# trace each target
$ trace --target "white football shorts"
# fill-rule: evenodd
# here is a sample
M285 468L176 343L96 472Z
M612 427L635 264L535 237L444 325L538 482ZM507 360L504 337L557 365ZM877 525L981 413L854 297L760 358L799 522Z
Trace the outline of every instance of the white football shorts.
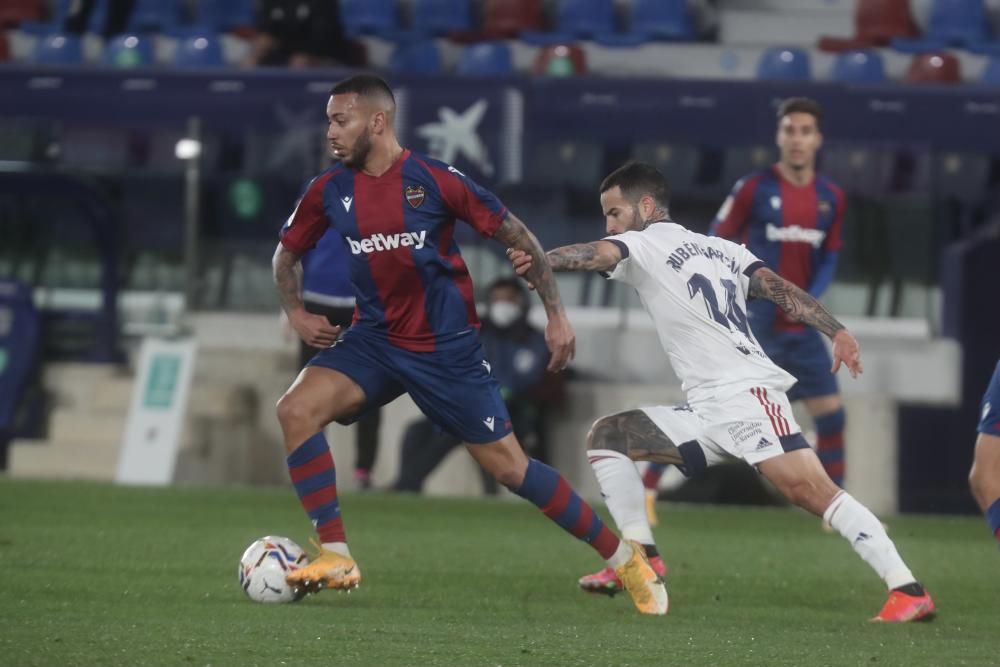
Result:
M809 447L794 419L786 393L757 387L741 392L721 401L699 405L696 409L686 405L644 407L640 408L681 450L685 460L683 471L688 476L697 476L704 468L733 458L741 459L753 466L786 452Z

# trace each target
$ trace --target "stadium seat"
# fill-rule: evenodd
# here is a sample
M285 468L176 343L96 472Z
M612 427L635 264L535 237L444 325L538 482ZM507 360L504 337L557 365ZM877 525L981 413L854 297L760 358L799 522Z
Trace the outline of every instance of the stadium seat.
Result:
M472 45L465 48L457 67L457 74L471 76L509 75L513 72L512 56L510 48L505 42L488 42Z
M945 52L914 55L904 79L911 83L934 84L953 84L961 82L961 76L960 63L955 55Z
M864 51L859 50L840 53L835 59L830 78L835 81L857 83L877 83L886 81L883 59L877 51L872 50Z
M38 64L58 66L82 64L84 60L82 45L79 35L54 33L37 40L31 61Z
M543 22L541 0L486 0L483 10L484 22L483 31L489 39L496 39L518 37L522 32L541 29Z
M917 53L939 50L949 46L974 46L989 41L989 25L983 0L933 0L926 31L922 39L894 39L891 44L894 49L906 52Z
M615 32L615 22L614 5L612 0L559 0L556 10L556 32L575 37L590 38L602 34Z
M980 78L980 81L985 84L1000 86L1000 56L997 56L990 59L984 69Z
M206 33L199 35L193 35L182 40L178 45L174 60L174 65L181 68L194 68L221 67L225 65L221 43L217 35Z
M399 43L390 57L389 68L393 73L418 74L437 74L441 72L442 66L440 54L437 45L430 39Z
M135 0L134 8L129 16L127 31L134 33L153 33L172 32L180 25L182 9L181 0Z
M51 4L51 11L47 22L29 21L23 21L18 26L18 30L27 34L42 37L62 30L68 12L71 6L73 0L57 0Z
M686 0L633 0L632 4L630 33L641 34L651 39L674 40L693 40L697 38L697 32Z
M10 51L9 44L6 32L0 31L0 62L4 62L10 59Z
M340 6L342 19L346 33L351 36L363 35L367 34L385 36L394 34L400 29L394 0L341 0Z
M4 0L0 5L0 29L16 26L22 22L39 21L42 16L42 0Z
M535 75L563 77L584 74L586 70L586 58L582 49L574 44L558 44L540 49L533 64L532 71Z
M766 50L759 61L757 71L757 77L764 80L783 81L798 81L810 79L810 59L808 53L802 48L786 48L778 47Z
M104 62L114 67L126 68L152 65L155 60L151 38L126 33L113 38L108 44L104 53Z
M470 0L413 0L411 5L412 29L419 34L430 35L445 35L451 33L472 30L473 24Z
M199 28L216 33L225 32L237 27L252 26L255 22L252 0L198 0L195 21Z
M819 38L818 46L822 51L839 52L887 45L895 38L906 38L916 36L918 31L910 11L909 0L858 0L854 14L855 36L850 38L826 37Z

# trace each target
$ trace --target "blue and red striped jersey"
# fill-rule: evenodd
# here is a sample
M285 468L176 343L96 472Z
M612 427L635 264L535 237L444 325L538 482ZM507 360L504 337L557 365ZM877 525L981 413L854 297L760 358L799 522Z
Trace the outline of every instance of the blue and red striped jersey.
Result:
M312 181L283 230L280 240L284 247L300 256L314 246L330 226L340 234L348 254L350 277L356 300L355 325L385 336L391 344L413 351L433 351L438 345L479 326L474 302L472 281L454 237L455 220L464 220L485 237L492 237L508 213L497 197L445 163L405 150L390 169L377 178L337 163Z
M845 205L843 191L829 179L818 173L810 185L798 186L785 179L775 165L752 173L737 182L713 222L710 233L746 245L748 249L782 277L818 298L832 280L842 242L841 234ZM780 330L802 330L803 325L789 320L784 312L778 312L773 326Z

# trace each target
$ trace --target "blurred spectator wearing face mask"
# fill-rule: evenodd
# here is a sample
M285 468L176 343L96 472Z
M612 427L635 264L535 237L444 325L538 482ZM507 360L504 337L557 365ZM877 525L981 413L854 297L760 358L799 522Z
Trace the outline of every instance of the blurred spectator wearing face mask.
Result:
M562 402L564 393L563 375L546 372L549 355L543 332L528 323L529 300L527 292L517 278L501 278L492 283L488 292L488 305L482 324L481 339L492 373L499 383L510 414L516 436L529 455L543 461L547 460L546 429L548 414ZM420 492L426 478L453 448L461 444L458 438L437 430L427 419L421 418L409 424L404 434L399 478L394 485L394 490ZM491 495L498 491L493 477L483 475L484 490Z

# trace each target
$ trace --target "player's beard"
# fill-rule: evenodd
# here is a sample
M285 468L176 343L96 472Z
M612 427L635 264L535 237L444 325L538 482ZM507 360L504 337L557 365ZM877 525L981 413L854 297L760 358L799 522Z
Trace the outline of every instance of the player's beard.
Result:
M343 159L343 164L348 167L354 169L359 169L363 168L371 151L372 147L371 137L369 128L366 127L363 133L357 138L348 158Z

